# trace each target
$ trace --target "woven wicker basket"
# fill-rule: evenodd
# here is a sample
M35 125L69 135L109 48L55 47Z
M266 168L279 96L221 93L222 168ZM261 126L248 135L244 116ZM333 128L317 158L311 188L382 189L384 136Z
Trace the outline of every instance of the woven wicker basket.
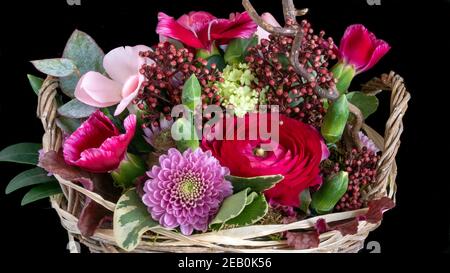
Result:
M344 236L338 231L330 231L320 235L320 243L317 248L301 250L290 249L285 241L272 241L268 235L295 229L307 229L313 227L318 217L284 225L256 225L195 235L187 237L175 232L160 228L154 229L152 234L144 235L141 243L133 252L302 252L306 253L315 252L356 252L361 249L369 232L377 228L381 222L374 224L363 221L359 222L357 234ZM406 111L410 95L406 90L401 77L392 72L373 79L363 86L363 91L373 95L384 90L391 90L390 111L390 116L386 124L384 138L364 123L363 129L366 133L382 151L381 159L378 164L377 177L377 183L371 185L363 194L364 200L371 200L386 196L395 201L396 185L395 181L397 170L395 159L400 143L400 137L403 130L402 118ZM114 241L112 229L98 229L93 236L89 238L83 237L77 227L78 216L80 212L82 203L86 196L114 212L115 204L103 199L102 197L56 175L64 193L51 198L51 202L69 236L69 242L76 240L85 245L93 252L122 252ZM58 78L48 77L40 89L37 114L42 121L45 132L43 139L44 151L59 151L62 141L62 133L56 125L54 120L57 116L57 105L55 97L58 87ZM365 213L368 209L361 209L352 211L319 216L329 222L339 221L352 218ZM76 247L70 250L76 252Z

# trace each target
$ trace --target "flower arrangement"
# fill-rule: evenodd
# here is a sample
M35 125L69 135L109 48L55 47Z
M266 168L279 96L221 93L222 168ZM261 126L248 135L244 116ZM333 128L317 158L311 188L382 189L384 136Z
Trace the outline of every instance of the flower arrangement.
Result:
M0 152L0 160L37 165L10 181L6 193L28 186L34 186L24 197L22 205L50 196L53 203L71 236L104 240L103 230L111 230L112 244L125 251L135 251L146 237L151 239L153 246L183 247L190 244L222 251L233 251L223 245L232 245L238 250L306 250L319 248L326 233L333 236L358 235L364 221L367 233L381 221L382 213L394 206L393 197L385 192L373 197L382 176L390 175L378 168L382 164L393 164L381 155L387 146L373 130L363 124L364 119L376 111L379 102L375 95L384 81L372 81L365 86L366 92L349 92L353 78L374 66L391 48L362 25L349 25L338 46L323 31L315 32L308 20L296 21L306 10L296 10L291 0L283 0L284 26L268 13L259 16L248 0L243 0L245 12L231 14L228 19L218 18L207 12L191 12L176 19L161 12L158 17L159 44L151 46L142 45L119 47L105 54L89 35L77 30L72 34L61 58L32 61L36 69L48 76L46 80L29 74L29 80L39 99L38 113L45 126L43 145L24 143L11 146ZM75 230L64 223L77 218ZM405 102L410 95L402 92Z

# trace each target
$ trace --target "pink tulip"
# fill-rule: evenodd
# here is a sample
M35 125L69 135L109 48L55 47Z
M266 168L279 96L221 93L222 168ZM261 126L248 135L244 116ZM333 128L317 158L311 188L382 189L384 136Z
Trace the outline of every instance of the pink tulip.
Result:
M136 125L136 115L129 115L124 121L124 126L127 133L121 134L112 122L100 111L98 110L87 119L72 135L65 140L63 147L64 158L67 164L77 166L92 173L103 173L117 169L120 163L126 154L127 148L135 133Z
M377 39L374 34L370 32L361 24L356 24L348 27L345 32L343 37L342 37L339 49L342 60L347 64L353 65L356 70L356 74L360 73L369 69L372 67L389 51L390 47L385 41Z
M262 19L267 23L273 26L277 27L281 27L281 26L278 22L273 16L272 14L268 13L263 13L261 16ZM258 37L259 41L260 41L263 39L269 39L269 36L271 34L259 26L256 33Z
M231 14L229 19L223 19L217 18L209 13L200 11L201 12L191 12L182 16L177 20L161 12L158 15L159 22L157 26L156 32L162 36L169 37L180 41L187 46L199 49L211 50L214 43L218 46L226 44L231 40L237 38L249 38L255 33L257 26L246 12Z
M134 47L120 47L113 50L106 54L103 61L104 68L110 78L107 77L97 72L91 71L82 76L76 87L75 96L78 100L86 104L96 107L107 107L119 104L115 111L115 115L119 115L131 102L136 96L144 80L144 76L138 72L143 65L151 60L139 56L139 52L151 50L148 46L139 45Z

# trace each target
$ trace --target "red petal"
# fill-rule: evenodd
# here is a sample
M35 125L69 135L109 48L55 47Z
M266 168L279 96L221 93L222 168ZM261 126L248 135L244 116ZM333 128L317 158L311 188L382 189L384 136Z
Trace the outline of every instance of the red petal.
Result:
M100 173L110 171L116 169L123 158L129 144L134 136L136 124L136 116L131 115L125 119L125 124L126 134L119 134L117 129L107 117L98 110L93 115L76 130L64 143L64 158L68 164L77 166L91 172Z
M373 51L373 46L372 41L370 37L369 32L363 25L358 24L349 26L346 30L340 44L340 51L342 56L347 63L354 65L357 70L366 66L370 59Z
M158 20L159 20L156 31L158 34L178 40L188 46L196 48L204 48L205 46L196 36L194 32L185 28L172 17L171 17L161 12L158 15Z
M211 14L207 12L201 11L195 12L197 11L193 11L188 14L185 14L178 19L177 18L177 22L187 29L194 30L192 31L197 32L211 21L217 18Z
M231 39L240 38L249 38L253 36L257 29L257 25L246 12L242 13L243 14L237 13L233 15L231 19L218 19L210 23L211 24L210 28L205 28L200 31L199 34L200 39L204 41L216 41L216 45L227 44Z
M373 67L385 54L389 51L391 47L385 41L381 40L377 40L376 43L377 44L375 49L372 54L370 60L366 65L366 66L360 69L361 70L357 72L360 73L369 69Z
M100 111L96 111L95 113L90 116L88 120L83 123L70 137L66 139L63 147L64 153L64 158L68 164L72 165L76 165L76 161L80 159L81 153L87 149L100 147L99 146L108 138L119 134L117 129L107 117Z

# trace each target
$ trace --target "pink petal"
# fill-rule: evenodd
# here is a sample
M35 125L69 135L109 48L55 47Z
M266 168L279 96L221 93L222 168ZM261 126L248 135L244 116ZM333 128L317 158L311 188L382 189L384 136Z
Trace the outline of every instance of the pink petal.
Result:
M206 25L212 20L216 19L216 17L211 14L207 12L202 11L198 11L198 12L193 11L188 14L186 14L177 19L177 22L184 27L193 31L193 32L197 32Z
M110 137L104 140L100 147L87 149L80 154L80 159L76 161L76 165L91 172L99 173L111 171L117 168L124 157L128 147L135 133L136 125L136 115L129 115L124 122L126 133Z
M232 39L239 38L249 38L253 36L257 29L257 25L246 12L241 14L239 13L233 14L229 17L232 19L218 19L213 23L211 24L210 31L210 37L212 41L217 41L217 45L225 44ZM201 35L198 36L202 37ZM208 32L208 30L205 31Z
M261 16L262 19L266 22L273 26L279 27L281 26L271 13L263 13ZM256 34L258 37L259 41L261 41L263 39L268 39L270 33L258 26Z
M204 48L203 44L197 37L195 33L188 29L184 27L173 18L161 12L158 15L158 19L159 21L156 30L157 33L180 41L186 45L191 47L198 48Z
M96 107L106 107L111 106L118 103L121 99L121 86L115 82L107 78L100 73L91 71L82 76L77 85L74 94L77 99L86 104Z
M120 133L112 123L102 112L98 110L93 114L70 136L65 141L63 147L63 152L66 163L78 166L77 162L80 158L81 153L87 149L100 147L105 140L106 139L117 135Z
M327 146L324 141L325 140L321 140L321 146L322 154L321 161L322 161L326 159L330 156L330 152Z
M124 85L129 77L137 75L142 65L146 62L145 58L139 56L139 52L151 50L148 46L141 45L136 46L132 47L127 46L114 49L104 56L103 65L110 78Z
M366 65L370 60L373 50L373 42L369 34L369 32L363 25L357 24L348 27L345 32L340 44L340 51L342 56L346 62L355 66L356 70L358 70Z
M389 44L388 44L382 40L377 40L376 43L377 45L371 56L371 57L368 63L362 68L357 72L360 73L369 69L373 67L391 48Z
M116 116L121 114L133 100L137 95L138 94L138 90L136 90L136 91L128 96L121 100L115 111L114 115Z
M121 91L122 98L128 97L129 95L133 93L140 88L140 84L141 82L140 77L141 79L140 75L136 75L129 77L125 83L122 88L122 93Z

